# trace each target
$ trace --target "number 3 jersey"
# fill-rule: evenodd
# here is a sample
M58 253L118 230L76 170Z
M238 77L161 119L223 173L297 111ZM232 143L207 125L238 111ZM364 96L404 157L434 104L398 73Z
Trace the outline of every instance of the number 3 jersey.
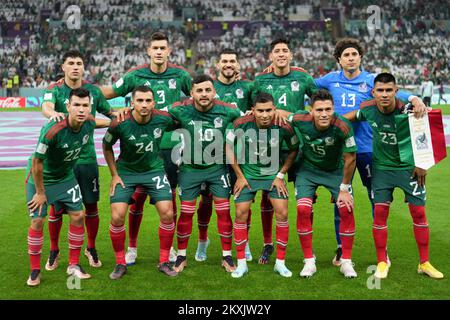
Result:
M96 125L94 118L90 115L86 121L82 125L79 131L75 131L69 126L68 117L60 122L51 121L44 126L41 130L40 136L35 151L29 160L27 169L29 182L34 183L31 171L32 157L38 158L43 160L43 169L44 185L56 184L74 178L74 174L73 169L81 155L89 146L89 140L93 133Z
M172 117L165 111L153 109L151 112L151 117L150 121L144 124L137 123L131 113L126 116L124 122L119 122L117 118L112 122L103 139L103 143L112 146L120 139L120 154L117 159L117 168L119 174L130 175L159 170L164 171L163 161L159 156L160 144L164 132L171 130L177 125Z
M349 153L356 152L357 148L354 137L353 130L350 122L334 112L330 127L323 131L318 130L315 126L313 117L308 111L299 111L290 115L288 119L291 123L292 127L298 132L303 143L302 154L300 160L300 165L315 170L333 171L343 167L343 153Z
M360 121L367 121L373 132L373 167L382 170L398 170L413 169L411 165L401 161L397 141L397 130L395 120L395 115L401 114L401 109L403 104L400 100L396 99L396 107L393 112L389 114L385 114L379 111L374 99L362 103L360 109L357 113L357 119Z

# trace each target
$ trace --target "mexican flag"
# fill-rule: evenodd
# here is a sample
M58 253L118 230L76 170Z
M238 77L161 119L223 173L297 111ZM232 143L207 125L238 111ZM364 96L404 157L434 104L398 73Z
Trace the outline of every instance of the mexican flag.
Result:
M402 161L423 169L427 170L446 157L446 147L443 123L441 110L437 109L429 112L420 119L416 119L412 113L399 115L395 116L397 131L397 138L400 157Z

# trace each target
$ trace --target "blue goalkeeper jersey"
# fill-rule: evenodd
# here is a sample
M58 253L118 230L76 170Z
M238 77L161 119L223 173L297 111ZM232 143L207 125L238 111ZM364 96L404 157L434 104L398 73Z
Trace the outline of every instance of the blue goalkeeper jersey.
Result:
M327 89L333 95L335 112L341 115L345 114L354 110L359 110L361 102L373 98L371 91L374 85L374 80L377 74L372 73L362 70L359 76L351 80L346 78L343 71L334 71L314 80L318 88ZM357 153L363 153L372 152L372 129L366 121L363 122L352 122L356 142L358 149ZM398 91L397 97L405 102L408 98L410 94Z

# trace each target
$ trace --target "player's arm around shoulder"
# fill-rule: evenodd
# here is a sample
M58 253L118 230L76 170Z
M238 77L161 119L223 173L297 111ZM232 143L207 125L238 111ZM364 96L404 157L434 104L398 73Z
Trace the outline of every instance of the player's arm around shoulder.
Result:
M56 97L56 90L54 86L49 86L44 93L43 102L41 107L43 116L51 120L60 121L64 119L65 119L66 115L65 114L61 112L57 112L55 109Z

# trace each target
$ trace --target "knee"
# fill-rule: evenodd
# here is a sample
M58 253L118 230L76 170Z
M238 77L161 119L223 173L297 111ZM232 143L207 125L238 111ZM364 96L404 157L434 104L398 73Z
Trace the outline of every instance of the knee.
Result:
M281 210L276 211L276 220L279 221L287 221L288 216L288 212L287 208L284 208Z
M80 211L81 212L74 212L70 213L70 220L72 225L78 226L82 226L84 222L84 218L85 216L84 212Z
M36 231L42 231L43 229L44 219L42 218L36 218L31 220L31 228Z
M165 223L169 223L173 221L174 216L173 211L173 209L169 207L165 208L163 208L163 209L159 211L160 221Z

